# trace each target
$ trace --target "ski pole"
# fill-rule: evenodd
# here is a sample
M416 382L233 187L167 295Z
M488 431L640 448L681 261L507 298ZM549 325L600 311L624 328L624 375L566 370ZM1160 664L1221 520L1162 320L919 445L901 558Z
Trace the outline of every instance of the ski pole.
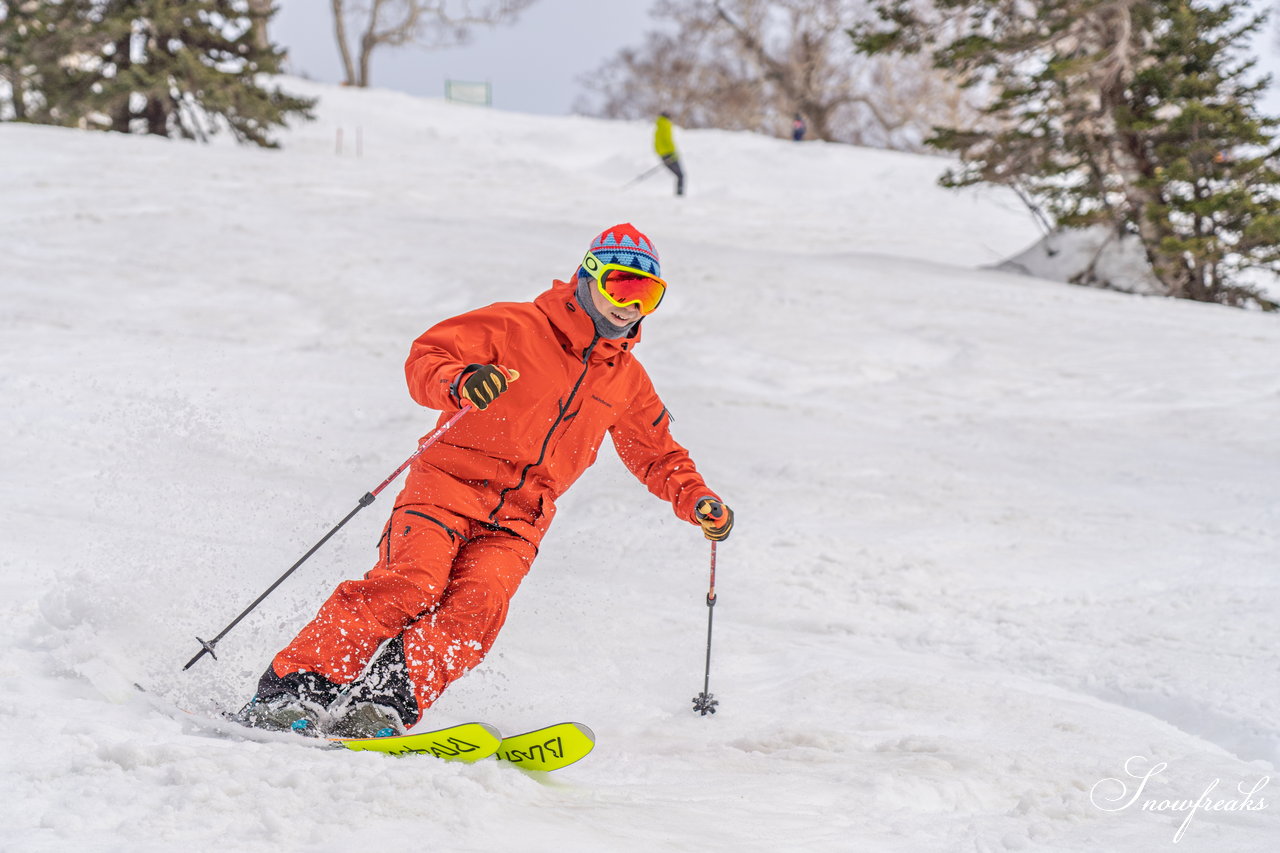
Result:
M361 497L357 505L283 574L210 641L196 637L202 648L183 668L185 672L206 654L216 660L214 649L217 643L276 589L285 580L320 548L362 509L374 502L377 496L392 482L423 452L434 443L465 414L473 409L469 402L453 416L424 439L415 451L390 475L378 486Z
M718 702L709 691L709 676L711 656L712 631L714 607L716 602L715 585L717 542L712 539L711 544L710 571L710 585L707 597L708 615L707 647L706 656L706 670L704 678L704 690L693 699L693 710L704 716L715 713Z
M620 189L626 189L635 184L645 179L665 166L665 163L659 163L659 164L637 176L623 185Z

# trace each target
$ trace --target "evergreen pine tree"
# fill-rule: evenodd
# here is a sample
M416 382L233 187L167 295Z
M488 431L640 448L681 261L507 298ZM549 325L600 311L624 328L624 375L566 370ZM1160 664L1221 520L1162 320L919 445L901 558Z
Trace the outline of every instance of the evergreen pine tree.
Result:
M290 114L310 118L314 100L295 97L260 84L259 76L279 73L283 52L261 42L248 0L61 0L40 5L58 8L64 33L80 33L72 45L66 36L55 44L46 39L45 45L62 51L50 66L61 71L42 75L40 101L51 105L42 117L32 119L113 130L200 139L226 127L241 141L276 148L269 136L272 127L283 125ZM10 10L27 4L10 2Z
M31 81L37 73L36 45L47 32L48 24L41 14L48 10L38 3L0 3L0 80L6 84L8 92L0 92L0 109L7 105L11 117L19 121L27 120L30 108ZM0 119L7 116L0 110Z
M1247 80L1254 63L1233 61L1237 48L1261 23L1254 17L1243 25L1233 25L1233 19L1250 5L1242 0L1211 8L1184 2L1165 4L1167 17L1158 28L1148 63L1135 74L1132 90L1133 110L1122 118L1121 129L1126 135L1147 140L1153 168L1148 180L1160 199L1145 212L1159 227L1162 254L1177 259L1176 274L1169 283L1172 296L1236 304L1250 300L1254 294L1239 283L1242 271L1255 266L1280 273L1280 181L1272 136L1280 121L1259 114L1257 103L1266 83Z
M83 14L88 5L82 0L4 2L0 0L0 80L9 85L0 100L0 118L49 124L74 124L73 111L67 106L90 89L91 79L72 59L94 49L97 39Z
M944 177L946 185L961 186L984 181L1010 185L1041 203L1064 229L1103 222L1135 232L1143 243L1153 271L1170 296L1277 308L1243 283L1240 272L1254 267L1280 273L1280 185L1273 134L1278 122L1260 114L1256 102L1267 81L1247 82L1254 63L1239 59L1243 42L1262 25L1263 17L1251 15L1247 0L1195 4L1184 0L1043 0L1034 10L1014 0L933 0L932 9L963 27L961 36L933 44L929 37L938 21L927 21L918 2L880 0L876 4L883 26L855 30L855 39L865 52L930 49L936 62L991 95L985 124L979 128L938 128L930 144L960 154L961 166Z
M282 125L287 115L295 113L308 117L314 101L287 95L277 88L269 90L258 86L257 75L279 73L282 52L272 47L263 50L255 41L246 2L230 0L103 0L101 15L113 34L108 63L115 73L103 78L95 104L111 117L112 129L127 132L139 125L149 134L201 138L219 127L212 117L220 117L238 140L275 148L267 134L273 125Z

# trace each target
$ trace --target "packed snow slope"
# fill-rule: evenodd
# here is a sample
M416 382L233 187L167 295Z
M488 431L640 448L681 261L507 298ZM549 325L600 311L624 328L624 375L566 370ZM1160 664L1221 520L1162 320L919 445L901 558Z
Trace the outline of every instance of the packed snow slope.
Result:
M1280 318L1225 308L1079 289L984 269L1035 241L1034 225L1013 199L992 190L954 194L934 185L945 160L711 131L678 133L690 178L687 198L674 199L668 174L621 188L652 165L648 124L514 115L398 95L290 83L321 98L318 121L284 133L280 152L0 124L0 390L3 394L0 849L7 851L995 851L1272 851L1280 840L1275 767L1280 760L1280 441ZM401 368L411 340L437 320L497 300L526 300L572 270L598 230L630 220L657 240L672 287L638 349L703 473L737 511L736 533L720 550L711 681L721 712L705 719L689 709L704 675L709 544L632 479L609 449L568 496L492 655L444 696L422 725L482 719L512 733L567 718L591 724L599 743L590 759L544 779L491 760L472 766L213 738L177 711L239 706L268 662L339 581L369 569L395 487L359 516L219 644L219 659L180 669L197 650L411 453L436 416L408 400Z

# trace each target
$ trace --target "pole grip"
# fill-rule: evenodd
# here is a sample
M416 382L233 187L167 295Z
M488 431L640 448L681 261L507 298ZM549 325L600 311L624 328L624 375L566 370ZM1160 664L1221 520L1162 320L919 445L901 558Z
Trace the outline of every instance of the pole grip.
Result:
M707 597L707 602L709 607L714 606L716 599L715 585L716 577L717 540L711 540L710 571L710 576L709 591Z

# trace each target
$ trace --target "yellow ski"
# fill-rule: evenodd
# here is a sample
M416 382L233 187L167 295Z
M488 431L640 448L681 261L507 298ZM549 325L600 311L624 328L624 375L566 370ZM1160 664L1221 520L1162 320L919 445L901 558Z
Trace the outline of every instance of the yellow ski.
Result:
M356 751L372 751L395 755L428 754L439 759L472 763L492 755L527 770L550 771L565 767L585 757L594 748L595 738L590 728L580 723L566 722L505 738L501 737L497 729L484 723L472 722L444 728L436 731L388 737L351 739L328 738L333 745Z
M498 758L527 770L550 771L565 767L583 758L593 750L595 737L591 729L581 723L567 722L502 739L496 753Z
M395 755L423 754L446 760L472 763L494 754L502 742L499 732L493 727L483 723L473 722L453 726L435 731L380 738L363 738L355 739L329 738L331 742L351 750L380 752Z

